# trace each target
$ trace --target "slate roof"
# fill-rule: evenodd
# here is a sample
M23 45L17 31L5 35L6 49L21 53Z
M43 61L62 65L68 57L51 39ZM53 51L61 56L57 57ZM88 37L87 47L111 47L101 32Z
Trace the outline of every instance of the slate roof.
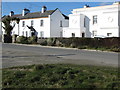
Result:
M43 13L39 12L29 13L24 16L20 16L17 18L23 19L36 18L48 17L48 16L52 14L55 10L48 10L50 11L46 11Z
M37 18L41 18L48 17L48 16L53 14L51 13L54 13L58 8L54 10L45 11L44 13L38 12L29 13L24 16L21 15L23 14L17 14L10 17L16 17L20 19L26 19ZM63 14L62 15L66 18L64 19L69 19L69 17Z

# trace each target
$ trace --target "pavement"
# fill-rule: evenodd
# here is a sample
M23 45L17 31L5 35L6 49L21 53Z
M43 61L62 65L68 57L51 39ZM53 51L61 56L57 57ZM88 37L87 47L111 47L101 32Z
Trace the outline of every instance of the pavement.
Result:
M16 66L30 65L35 64L57 64L55 63L64 64L69 64L86 65L104 66L107 66L118 67L118 59L119 53L103 51L89 50L82 50L74 48L55 47L45 46L36 45L32 45L14 44L4 44L3 42L2 47L2 68L6 68Z

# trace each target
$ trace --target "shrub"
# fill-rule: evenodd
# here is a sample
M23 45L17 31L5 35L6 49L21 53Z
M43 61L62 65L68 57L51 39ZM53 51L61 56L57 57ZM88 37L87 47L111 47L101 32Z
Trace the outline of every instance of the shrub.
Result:
M63 46L61 42L58 40L57 39L55 45L58 46Z
M30 37L28 39L28 43L35 44L37 43L37 37L35 36Z
M48 38L47 41L47 45L50 46L54 46L56 41L56 39L54 38Z
M12 43L12 36L7 35L3 35L2 37L2 41L5 43Z
M37 43L39 43L41 45L46 46L47 44L47 40L45 39L38 39Z
M17 37L16 43L17 41L17 43L28 44L28 42L27 37L21 36Z

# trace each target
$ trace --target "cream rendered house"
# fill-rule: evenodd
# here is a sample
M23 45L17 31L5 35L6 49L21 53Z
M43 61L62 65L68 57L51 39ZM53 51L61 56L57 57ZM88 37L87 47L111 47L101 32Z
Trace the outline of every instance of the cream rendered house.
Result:
M62 28L64 27L68 27L69 18L63 14L61 12L57 7L55 10L47 10L47 7L45 6L43 6L41 12L36 12L30 13L30 10L26 9L25 8L22 12L22 14L19 14L15 15L13 11L9 13L11 14L8 16L15 17L16 17L20 19L20 20L19 24L16 23L14 29L13 29L11 34L13 35L15 34L19 36L23 36L28 37L35 35L38 37L46 38L53 37L62 37ZM3 34L5 34L4 28L3 30L2 28ZM13 24L16 22L14 22L10 23Z
M113 3L112 5L101 6L95 7L89 7L88 5L84 6L84 8L73 9L72 14L69 15L69 27L67 27L63 28L63 37L120 37L120 9L119 11L120 4L118 1L117 3Z

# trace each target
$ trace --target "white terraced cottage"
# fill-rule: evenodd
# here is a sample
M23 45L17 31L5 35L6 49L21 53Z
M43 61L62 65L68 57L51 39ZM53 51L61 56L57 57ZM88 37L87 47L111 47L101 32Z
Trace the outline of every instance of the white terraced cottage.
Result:
M87 5L84 6L84 8L73 9L72 14L69 15L69 27L64 27L63 30L63 37L92 37L120 37L120 2L116 2L111 5L102 6L94 7L90 7Z
M13 34L11 35L15 34L19 36L23 36L28 37L35 35L38 37L46 38L53 37L62 37L62 28L64 27L68 27L69 22L69 18L65 15L61 13L61 12L58 8L54 10L47 10L47 7L45 6L43 6L41 12L38 12L30 13L30 10L26 9L25 8L22 12L22 14L13 15L15 14L13 13L15 12L11 11L9 16L14 17L16 17L20 19L20 20L19 24L16 23L14 28L13 29L11 34ZM2 31L4 35L5 33L4 29L3 28ZM12 22L13 25L16 22Z

